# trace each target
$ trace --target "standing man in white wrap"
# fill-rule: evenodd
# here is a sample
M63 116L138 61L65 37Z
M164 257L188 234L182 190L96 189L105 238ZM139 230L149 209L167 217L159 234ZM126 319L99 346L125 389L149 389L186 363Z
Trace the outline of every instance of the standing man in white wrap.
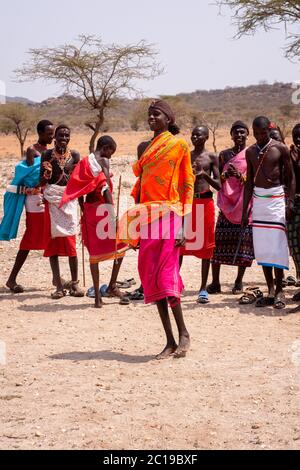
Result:
M282 286L283 274L284 269L289 269L289 254L286 227L286 220L290 219L293 214L295 187L295 179L288 148L283 143L270 139L270 122L267 117L259 116L253 122L253 131L256 143L247 149L246 155L247 165L247 178L244 195L242 226L247 226L249 217L248 210L249 202L253 196L253 240L255 257L258 264L262 266L268 288L268 296L260 298L256 303L257 308L272 305L278 309L285 308L285 299ZM274 285L273 268L275 272L276 289Z
M77 151L68 149L68 145L70 141L70 128L65 125L59 125L55 131L55 147L45 152L42 156L41 166L40 185L44 187L45 211L45 237L46 245L44 256L49 257L56 291L51 294L52 299L60 299L66 294L61 281L58 256L68 256L72 280L70 288L70 295L76 297L80 297L84 296L84 292L79 288L78 271L78 261L76 249L77 213L77 201L72 201L60 208L59 206L66 186L72 172L80 159L80 155Z

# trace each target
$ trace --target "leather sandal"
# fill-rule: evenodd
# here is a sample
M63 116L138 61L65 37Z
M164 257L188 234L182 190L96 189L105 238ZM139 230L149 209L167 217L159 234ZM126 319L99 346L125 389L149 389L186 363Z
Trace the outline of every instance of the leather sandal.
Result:
M62 289L64 290L57 290L52 293L51 292L51 297L53 300L57 300L62 299L65 295L66 297L66 290Z
M77 287L76 289L73 287L78 286L79 282L79 280L76 281L72 281L71 284L71 286L69 291L69 295L73 297L84 297L85 294L83 290Z

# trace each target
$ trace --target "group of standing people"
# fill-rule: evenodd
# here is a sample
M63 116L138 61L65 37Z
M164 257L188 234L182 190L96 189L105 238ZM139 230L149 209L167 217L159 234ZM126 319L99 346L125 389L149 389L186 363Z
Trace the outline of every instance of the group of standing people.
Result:
M192 132L191 138L194 148L191 154L185 140L176 136L179 132L174 113L166 101L155 99L148 108L148 121L153 137L150 141L142 142L137 149L138 159L132 167L137 180L132 192L135 204L117 221L112 194L112 175L109 162L117 147L116 142L109 136L103 136L98 141L96 151L81 160L77 151L69 149L71 132L68 126L61 125L55 129L50 121L42 121L37 125L38 142L27 149L26 159L16 166L15 176L4 197L4 215L0 227L0 240L10 240L16 237L22 210L26 207L26 228L15 263L6 285L14 293L23 292L23 287L17 283L17 276L27 257L30 250L44 250L44 256L49 257L55 290L51 295L52 299L60 299L69 291L72 296L84 296L84 291L79 287L76 245L77 213L77 199L81 208L81 231L84 244L89 252L95 307L102 308L102 296L118 297L123 305L129 303L128 297L120 292L117 282L118 274L127 249L139 249L138 269L145 303L155 303L166 335L166 346L157 358L184 357L189 348L190 339L183 316L181 301L183 286L180 270L184 257L191 255L202 260L202 277L197 302L204 304L209 302L209 295L221 292L220 270L221 264L237 266L237 274L232 290L232 294L243 294L239 303L252 303L255 299L257 308L272 305L277 309L286 306L283 291L284 271L289 265L288 240L296 268L298 285L300 282L300 247L299 243L300 205L299 171L300 151L300 124L293 129L293 145L290 151L285 145L279 130L272 125L268 118L261 116L253 121L254 146L246 147L250 129L243 121L235 121L230 130L233 146L217 155L206 150L209 131L205 125L197 126ZM265 298L257 287L244 291L243 278L246 268L250 267L254 258L263 269L269 293ZM113 267L109 285L99 289L99 262L113 259ZM59 256L68 256L72 281L66 281L60 276ZM168 309L172 311L178 330L178 341L174 336ZM215 227L215 208L212 189L218 192L217 204L220 211ZM212 264L212 282L207 286L210 264ZM47 149L54 139L56 143L52 149ZM300 301L300 295L296 294L295 299Z

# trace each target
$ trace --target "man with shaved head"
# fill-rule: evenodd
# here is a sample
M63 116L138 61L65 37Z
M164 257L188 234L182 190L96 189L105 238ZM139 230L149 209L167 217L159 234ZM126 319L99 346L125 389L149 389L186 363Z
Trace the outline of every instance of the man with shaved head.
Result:
M191 240L187 239L186 245L181 250L181 256L195 256L202 260L202 279L197 301L199 303L208 303L207 281L209 272L210 260L212 257L215 244L214 230L215 220L215 216L213 194L210 187L219 190L221 186L217 155L208 151L205 147L205 145L209 137L209 128L203 124L194 128L191 135L191 139L194 146L191 156L192 165L195 176L193 208L192 215L190 219L192 227L188 227L195 233L195 238L192 234ZM197 243L197 236L203 229L203 238Z
M245 226L249 223L248 205L253 196L253 240L255 257L258 264L262 266L268 288L268 296L258 299L256 303L257 308L272 305L278 309L285 308L285 300L282 287L283 270L289 268L289 257L286 227L286 220L290 220L294 208L295 180L289 150L284 144L270 138L270 120L264 116L259 116L253 120L253 132L257 143L248 148L246 153L247 165L247 180L245 189L242 225ZM273 267L275 271L276 289L274 285Z

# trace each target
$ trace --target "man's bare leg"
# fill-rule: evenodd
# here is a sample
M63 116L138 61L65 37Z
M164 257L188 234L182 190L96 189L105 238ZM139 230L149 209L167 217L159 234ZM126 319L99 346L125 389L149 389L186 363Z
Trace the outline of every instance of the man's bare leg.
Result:
M62 281L60 276L60 272L59 261L58 256L53 256L51 257L50 258L50 264L52 272L53 279L53 283L56 287L56 291L51 294L51 298L54 299L58 299L62 298L65 294L65 292L63 288Z
M119 273L123 260L123 258L119 258L119 259L114 260L113 267L110 280L108 287L108 292L111 293L116 289L116 284Z
M232 292L235 294L239 294L242 293L243 289L243 278L245 274L246 269L247 268L243 266L239 266L238 269L237 277L236 278Z
M207 288L208 293L212 294L220 292L221 287L220 284L220 270L221 266L222 265L213 263L212 266L212 282Z
M14 289L16 289L19 287L18 291L15 293L19 293L23 292L23 290L22 286L18 286L16 279L18 274L25 262L28 256L29 252L29 250L19 250L16 257L15 262L8 280L6 284L7 287L14 292Z
M273 269L274 268L270 267L263 266L263 270L265 278L268 288L268 293L271 298L275 296L274 280L273 275ZM282 284L282 279L281 282Z
M74 257L69 257L69 264L71 275L72 282L72 286L70 290L70 295L77 297L82 297L84 296L84 292L83 290L79 288L78 271L78 260L77 256L72 256Z
M186 356L186 352L190 349L190 337L185 324L183 317L182 309L181 305L180 300L174 298L170 298L170 304L174 306L171 307L175 319L178 330L179 338L179 343L174 353L174 358L181 358Z
M78 260L77 256L73 256L75 257L69 257L69 264L71 276L72 282L76 282L78 279Z
M210 266L210 259L202 259L201 275L202 279L201 280L201 284L200 291L202 290L206 290L207 288L207 284Z
M167 344L161 353L156 356L157 360L165 359L174 353L177 347L173 334L170 318L168 310L168 306L167 299L163 299L156 302L156 303L166 336L167 340Z
M95 308L102 308L103 306L102 296L101 295L99 291L99 267L98 263L96 264L90 264L90 268L93 281L93 285L95 294L95 305L94 303Z
M283 281L284 273L283 269L275 268L274 267L276 284L275 297L274 306L279 309L285 307L285 296L283 290Z

